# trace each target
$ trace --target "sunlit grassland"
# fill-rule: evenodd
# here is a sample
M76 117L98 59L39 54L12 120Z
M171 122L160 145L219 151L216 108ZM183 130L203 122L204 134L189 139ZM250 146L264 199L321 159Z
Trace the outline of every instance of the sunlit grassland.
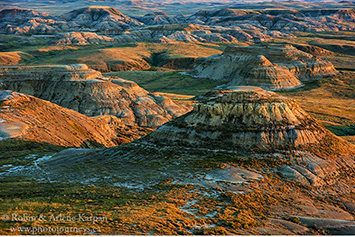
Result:
M211 90L220 85L225 84L225 82L218 81L206 79L197 79L187 75L183 75L178 72L171 72L149 71L124 71L120 72L105 73L104 75L109 76L115 76L120 77L127 80L131 80L135 82L145 89L149 91L153 91L186 95L196 95L204 93Z
M168 181L144 190L129 190L114 186L72 185L61 183L38 183L25 178L18 179L14 178L0 180L0 197L1 203L0 210L2 214L22 216L23 214L37 217L41 215L48 217L52 215L75 216L82 214L86 216L105 216L108 221L90 222L56 221L0 221L0 234L11 234L10 227L38 226L65 227L100 227L102 234L167 234L171 235L181 234L185 235L194 234L241 234L253 227L264 226L268 216L272 215L270 207L277 205L284 205L292 200L290 193L292 189L298 190L296 186L282 188L280 181L271 177L264 181L270 191L264 193L257 190L243 194L237 194L229 192L216 196L218 189L211 189L185 184L172 184Z
M103 67L102 65L107 63L140 62L148 58L153 53L165 51L169 53L169 58L186 57L190 57L194 58L201 57L206 57L214 54L221 53L225 45L223 44L203 44L185 43L181 42L172 44L146 43L131 43L119 44L97 45L73 46L66 46L48 45L48 39L46 40L40 39L38 42L37 40L31 43L25 43L15 42L26 38L23 36L20 37L4 35L5 46L2 46L2 50L11 53L18 52L29 56L27 57L22 57L18 64L27 65L50 64L67 64L84 63L93 68L99 69Z
M333 76L314 81L305 82L305 87L294 90L284 91L277 92L287 96L296 100L301 106L305 110L313 117L319 120L331 131L340 136L350 135L354 135L355 117L355 73L353 72L342 71L340 75Z

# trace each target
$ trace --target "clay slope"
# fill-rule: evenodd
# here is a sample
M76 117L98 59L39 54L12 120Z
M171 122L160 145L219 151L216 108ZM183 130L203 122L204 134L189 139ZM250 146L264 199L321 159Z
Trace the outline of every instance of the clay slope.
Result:
M88 147L93 148L103 146L109 147L133 141L146 134L149 131L140 130L135 127L127 127L117 118L113 116L88 117L70 109L66 109L47 101L23 94L6 90L7 91L0 91L0 140L8 139L10 138L38 142L40 143L45 142L60 146Z
M188 112L191 108L185 105L178 104L166 97L154 93L150 93L137 85L136 83L118 78L112 79L102 77L101 73L94 70L90 69L85 65L58 65L54 66L35 66L13 67L0 67L0 90L11 90L31 95L46 100L50 101L66 108L70 108L88 116L109 115L113 115L121 119L124 124L152 127L157 127L170 120Z
M227 82L226 86L258 86L268 90L286 89L293 88L301 85L301 82L311 79L317 79L326 76L338 73L330 62L322 60L317 57L299 50L292 46L288 45L268 45L257 45L245 47L240 47L230 46L226 48L223 54L215 55L205 58L201 58L197 61L194 69L188 73L194 77L225 81Z

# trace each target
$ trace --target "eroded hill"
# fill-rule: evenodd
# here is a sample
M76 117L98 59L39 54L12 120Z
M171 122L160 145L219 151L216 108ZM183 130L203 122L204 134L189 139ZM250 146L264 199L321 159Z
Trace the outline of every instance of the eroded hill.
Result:
M101 185L111 185L134 190L137 199L130 197L134 204L133 210L126 209L127 205L132 208L133 204L129 202L118 204L112 210L122 210L111 215L128 223L115 227L103 223L108 232L137 233L145 232L182 234L195 233L216 234L220 233L229 234L326 233L324 229L333 233L347 233L352 230L353 219L351 205L351 191L355 185L353 180L355 168L354 146L333 135L301 109L294 101L259 88L239 88L239 90L214 92L201 96L193 111L164 125L146 137L132 143L112 148L97 150L65 150L57 154L35 160L37 166L30 165L22 168L20 173L14 166L0 174L4 177L15 176L29 176L39 180L46 180L68 182L75 186L79 183ZM170 223L181 223L169 226L165 221L168 217ZM160 218L162 207L165 211L164 218ZM129 218L135 213L135 221ZM128 226L135 222L134 228ZM120 193L124 198L128 194ZM97 196L93 202L101 199Z
M49 143L57 146L94 148L103 146L110 147L133 141L150 132L150 129L143 129L132 126L126 126L116 117L107 115L96 117L88 117L72 110L63 108L55 104L27 95L6 90L0 92L0 104L1 108L0 113L0 141L8 139L11 139L41 143Z
M267 44L265 45L256 45L245 47L237 47L231 46L226 48L223 54L214 55L206 58L201 58L196 62L196 66L189 72L190 75L200 78L206 78L215 80L226 81L225 87L240 86L258 86L268 90L287 89L298 87L302 85L302 81L317 79L337 73L333 65L329 62L307 53L299 50L292 46L288 45L279 45Z
M14 34L31 33L35 34L52 33L67 31L77 31L96 32L110 37L100 37L100 40L90 41L91 36L86 33L88 43L119 43L152 41L169 43L178 41L191 42L236 42L241 41L260 42L276 37L287 37L294 38L293 32L348 31L354 30L355 13L353 9L301 10L243 10L226 8L218 10L202 10L190 15L183 15L169 16L160 12L145 15L141 17L132 17L124 15L115 8L107 7L88 7L77 9L57 17L37 13L31 10L5 9L0 14L0 27L1 33ZM60 36L65 37L54 42L60 44L79 44L84 41L70 40L70 34Z
M55 66L36 66L0 67L0 88L3 90L11 90L31 95L79 112L88 116L113 115L121 119L124 124L129 125L135 125L147 127L156 127L189 111L191 109L188 105L179 104L168 98L155 93L151 93L138 86L136 83L118 78L111 79L103 77L100 72L90 69L85 65L73 65L69 66L61 65Z

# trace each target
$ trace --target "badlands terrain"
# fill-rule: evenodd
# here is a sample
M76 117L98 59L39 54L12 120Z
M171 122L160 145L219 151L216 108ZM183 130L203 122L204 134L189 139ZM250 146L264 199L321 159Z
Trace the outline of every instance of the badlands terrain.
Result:
M352 1L329 2L288 2L178 1L65 1L35 1L0 1L0 214L0 234L48 234L183 235L355 235L355 5ZM39 216L78 217L79 213L87 218L104 217L97 221L39 220ZM14 215L37 218L17 220L10 219ZM51 230L42 232L45 227L57 227Z

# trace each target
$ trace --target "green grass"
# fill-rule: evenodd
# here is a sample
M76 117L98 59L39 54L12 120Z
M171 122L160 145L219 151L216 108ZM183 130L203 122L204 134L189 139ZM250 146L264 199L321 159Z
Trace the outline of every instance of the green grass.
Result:
M355 136L355 126L325 126L327 129L333 133L338 136Z
M101 187L88 185L72 185L60 183L39 183L24 179L20 180L12 179L0 179L0 199L2 203L0 210L2 214L22 216L24 214L30 216L38 217L42 214L47 221L0 221L0 234L11 234L10 228L18 226L33 227L39 226L62 227L80 227L101 228L101 234L132 234L153 233L161 235L174 235L181 234L186 235L190 233L198 234L202 231L194 226L214 225L218 226L202 230L206 233L220 232L227 233L237 233L238 228L246 230L252 227L261 225L265 220L259 218L247 208L236 208L231 204L225 203L226 198L202 196L203 192L209 191L188 185L160 184L153 189L140 192L129 191L123 188L108 186ZM63 216L76 217L80 214L105 217L107 219L99 222L48 221L51 215L57 216L61 214ZM195 216L182 211L179 207L186 205L188 200L198 199L199 201L191 207L198 210ZM220 210L217 206L221 206L226 210L214 219L203 217L209 213ZM244 207L248 207L248 203L241 201L239 203L244 203Z
M276 92L278 93L294 99L300 104L302 108L308 112L313 117L322 121L325 125L334 126L350 127L355 125L355 106L354 102L355 96L355 72L343 71L341 74L325 78L315 81L311 81L305 82L305 86L294 90L280 91Z
M217 86L224 84L225 82L211 80L205 79L197 79L187 75L182 75L177 72L170 72L148 71L124 71L120 72L103 73L106 76L116 76L124 79L133 81L135 82L145 89L149 91L153 91L169 93L189 95L198 95L209 91L213 89Z
M48 143L38 143L29 141L25 141L10 139L7 140L0 141L0 167L7 164L18 165L25 165L31 163L34 159L23 158L29 155L34 154L38 157L39 156L61 151L65 148L52 145ZM4 168L0 168L1 172Z

